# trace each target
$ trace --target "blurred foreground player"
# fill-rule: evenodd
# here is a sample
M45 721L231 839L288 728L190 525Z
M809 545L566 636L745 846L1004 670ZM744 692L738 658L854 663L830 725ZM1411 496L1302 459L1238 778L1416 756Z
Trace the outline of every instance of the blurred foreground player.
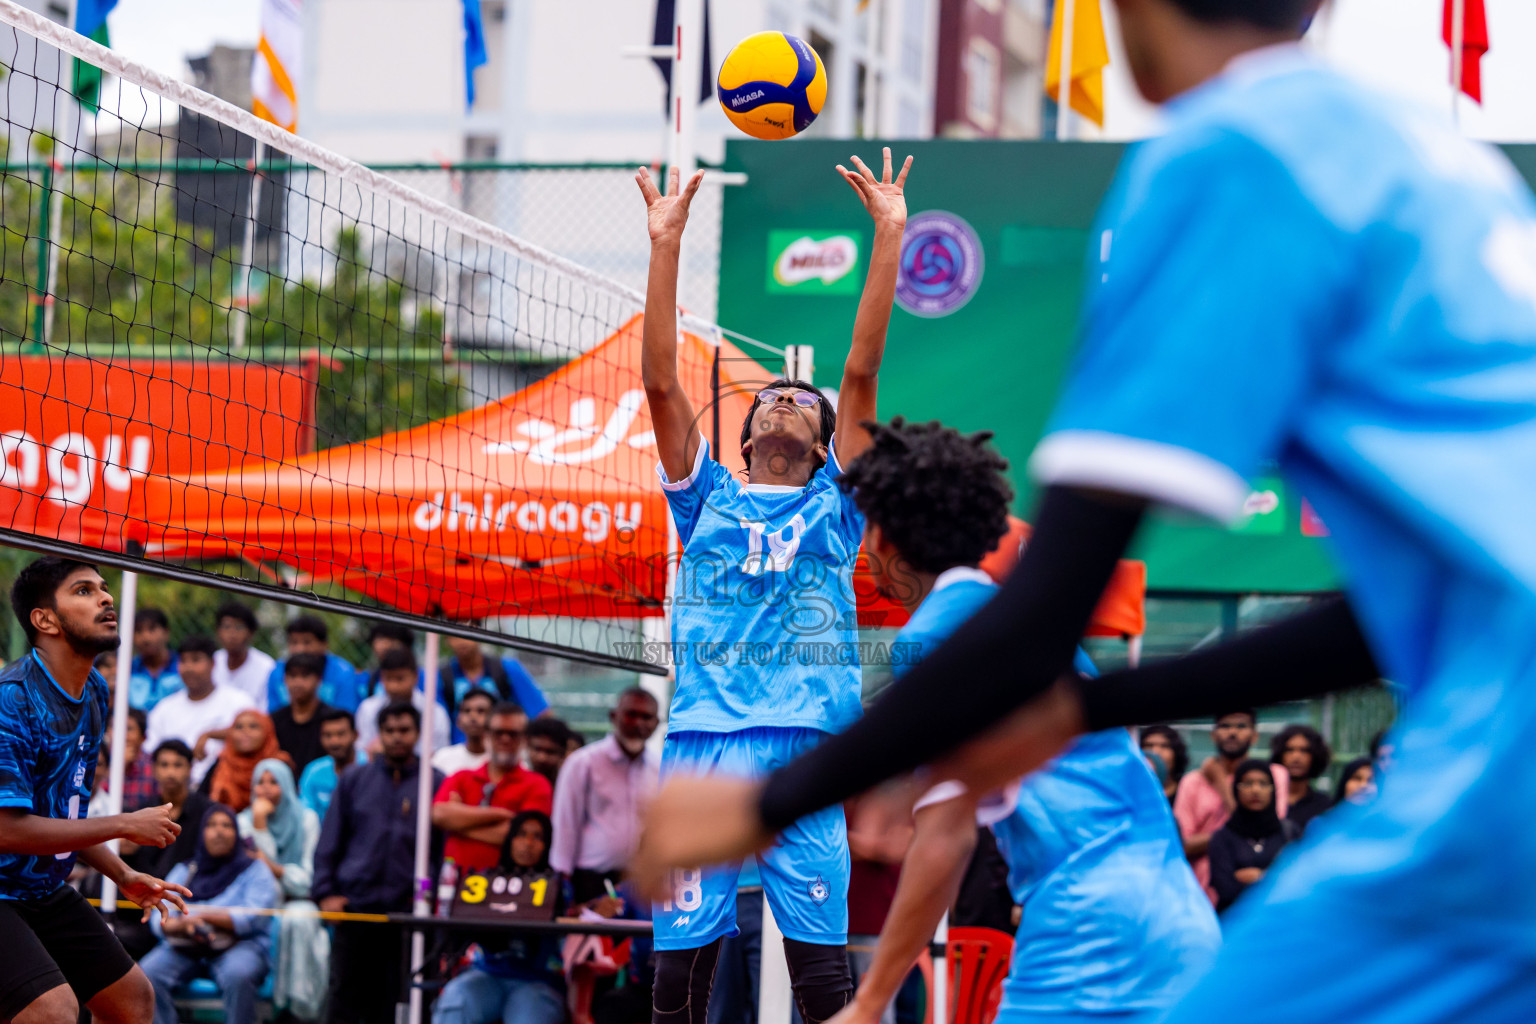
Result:
M1321 819L1231 914L1215 967L1167 1018L1176 1024L1224 1019L1239 1005L1247 1022L1480 1023L1529 1019L1536 996L1536 833L1527 820L1536 792L1527 744L1536 727L1536 541L1529 524L1536 486L1536 204L1502 155L1461 137L1442 119L1380 96L1311 62L1289 42L1317 5L1307 0L1115 0L1127 55L1141 93L1167 105L1168 132L1130 154L1100 217L1076 367L1031 468L1045 487L1030 548L999 596L900 682L862 722L755 787L683 779L658 797L640 865L724 860L764 843L787 821L953 752L941 769L980 791L1036 765L1084 730L1213 714L1237 702L1258 706L1367 682L1383 671L1409 695L1395 735L1394 772L1373 803ZM1328 523L1348 597L1180 659L1082 684L1064 676L1095 601L1150 502L1233 520L1263 460L1271 458Z
M184 910L189 890L131 869L104 845L116 837L144 846L165 847L180 833L169 803L115 816L86 818L109 701L108 686L92 664L97 655L118 645L118 622L112 599L94 565L47 555L32 562L19 573L11 593L12 607L32 649L0 674L0 1019L21 1024L74 1024L85 1005L97 1021L139 1024L153 1016L153 992L147 977L131 960L101 914L65 882L77 857L115 882L122 897L149 911L167 901Z
M875 235L840 392L844 426L834 433L835 409L817 388L802 380L778 379L759 391L740 432L748 482L740 482L710 454L677 371L677 282L679 250L691 200L703 177L696 173L682 192L674 169L668 196L660 195L643 168L636 178L645 199L652 245L642 353L642 374L660 458L658 469L682 547L672 621L674 646L681 651L661 768L757 779L855 721L860 711L861 680L852 578L863 522L837 481L843 466L869 445L863 423L875 417L877 379L893 302L906 209L903 189L910 159L893 182L889 148L879 180L855 157L856 172L838 168L874 219ZM846 954L850 860L843 811L834 806L786 823L781 843L759 857L765 891L781 928L796 1002L807 1024L821 1024L847 1003L851 990ZM706 871L680 864L654 913L657 959L653 1017L658 1024L703 1024L723 937L734 934L739 857L733 866ZM802 663L799 651L840 650L840 661Z
M1009 887L1022 912L997 1022L1006 1024L1140 1024L1170 1007L1208 967L1221 941L1215 914L1191 870L1162 789L1126 729L1114 728L1078 738L1041 770L980 799L959 782L941 782L919 801L898 888L870 968L837 1024L876 1024L955 896L976 842L975 822L991 828L1009 868ZM1005 531L1012 491L1002 474L1007 465L980 434L968 438L938 424L905 424L898 418L887 427L874 426L872 447L850 465L840 484L851 491L867 522L864 545L881 590L913 610L895 642L932 650L992 597L998 588L978 564ZM1081 652L1076 665L1086 675L1097 674Z

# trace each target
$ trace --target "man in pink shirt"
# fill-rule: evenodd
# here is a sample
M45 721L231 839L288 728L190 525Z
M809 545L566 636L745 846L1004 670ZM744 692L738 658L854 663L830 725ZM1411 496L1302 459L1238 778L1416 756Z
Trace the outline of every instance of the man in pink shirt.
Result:
M1186 773L1179 783L1174 802L1173 813L1179 828L1186 854L1199 881L1214 905L1218 900L1210 882L1210 866L1207 852L1212 834L1224 825L1236 805L1231 773L1245 759L1256 737L1257 713L1252 709L1245 709L1217 716L1211 736L1217 755L1206 758L1198 770ZM1275 784L1277 812L1284 818L1288 805L1288 773L1281 765L1270 765Z

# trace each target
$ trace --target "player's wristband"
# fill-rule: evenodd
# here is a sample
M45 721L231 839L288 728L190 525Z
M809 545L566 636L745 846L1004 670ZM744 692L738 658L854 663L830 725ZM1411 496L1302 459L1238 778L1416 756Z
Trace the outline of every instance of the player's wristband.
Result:
M769 776L758 807L765 826L776 833L803 816L846 799L946 754L1044 691L1071 668L1075 648L1143 513L1142 503L1095 497L1069 488L1050 487L1043 496L1030 541L1019 564L998 595L942 645L890 687L861 721Z
M1248 632L1231 641L1181 657L1076 683L1088 730L1213 716L1237 709L1310 698L1343 689L1376 682L1381 676L1347 601L1336 597L1282 622Z

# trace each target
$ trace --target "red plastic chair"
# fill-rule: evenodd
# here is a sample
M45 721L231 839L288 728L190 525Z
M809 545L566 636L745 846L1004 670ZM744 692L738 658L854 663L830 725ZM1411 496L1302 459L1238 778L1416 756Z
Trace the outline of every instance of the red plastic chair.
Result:
M953 1024L991 1024L998 1012L1002 998L1002 985L1009 969L1014 941L1007 933L984 927L951 927L948 932L947 949L950 966L951 988L949 1021Z

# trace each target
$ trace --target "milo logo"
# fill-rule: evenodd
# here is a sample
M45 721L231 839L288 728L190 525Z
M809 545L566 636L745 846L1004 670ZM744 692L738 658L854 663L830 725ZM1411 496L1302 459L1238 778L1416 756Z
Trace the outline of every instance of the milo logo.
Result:
M856 236L849 234L818 234L802 232L770 232L769 290L773 291L790 290L812 290L825 292L850 293L856 290L857 280L854 272L859 262L859 242Z

